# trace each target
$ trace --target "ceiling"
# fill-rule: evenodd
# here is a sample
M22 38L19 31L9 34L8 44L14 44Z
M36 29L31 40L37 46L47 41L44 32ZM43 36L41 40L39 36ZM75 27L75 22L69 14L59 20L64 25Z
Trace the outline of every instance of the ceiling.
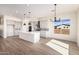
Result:
M52 4L28 4L30 5L24 4L0 4L0 15L4 15L4 14L17 17L23 19L24 18L24 14L26 14L26 16L28 16L28 12L31 12L30 16L33 17L43 17L48 16L52 14L52 15L55 13L50 10L54 10L54 5ZM79 7L79 5L77 4L58 4L57 7L57 14L71 12L76 11Z

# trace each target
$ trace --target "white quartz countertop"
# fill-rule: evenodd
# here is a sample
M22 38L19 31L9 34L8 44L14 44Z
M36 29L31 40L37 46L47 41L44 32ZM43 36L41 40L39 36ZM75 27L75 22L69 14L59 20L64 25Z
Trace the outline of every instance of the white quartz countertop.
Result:
M20 32L23 33L32 33L30 34L34 33L32 34L37 33L41 33L38 31L34 31L30 32Z
M34 43L39 42L40 38L40 32L38 31L33 31L31 32L20 32L19 38L20 37L22 39L29 41Z

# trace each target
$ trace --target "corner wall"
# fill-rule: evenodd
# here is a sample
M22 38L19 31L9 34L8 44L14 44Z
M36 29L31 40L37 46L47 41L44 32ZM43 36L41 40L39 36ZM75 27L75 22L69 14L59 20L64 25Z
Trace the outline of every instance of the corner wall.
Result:
M79 48L79 11L77 11L77 44Z

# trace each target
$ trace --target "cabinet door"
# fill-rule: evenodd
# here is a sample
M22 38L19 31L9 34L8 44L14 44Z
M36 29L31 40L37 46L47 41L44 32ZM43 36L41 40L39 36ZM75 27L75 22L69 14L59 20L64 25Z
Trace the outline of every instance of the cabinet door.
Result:
M13 36L14 34L14 30L13 25L8 25L7 28L7 35L9 36Z

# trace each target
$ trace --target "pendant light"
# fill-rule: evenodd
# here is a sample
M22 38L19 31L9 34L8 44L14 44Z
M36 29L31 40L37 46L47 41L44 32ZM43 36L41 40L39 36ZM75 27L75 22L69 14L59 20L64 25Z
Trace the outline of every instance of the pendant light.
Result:
M24 14L24 20L26 20L26 14ZM22 24L25 26L26 24L27 23Z
M56 14L56 8L57 4L54 4L54 10L51 10L51 12L54 12L54 21L52 22L56 22L57 20L57 16L56 18L57 14L56 16L57 12ZM51 21L53 20L51 19L50 19Z
M29 10L28 14L28 18L31 18L31 12Z
M54 4L55 9L54 12L54 21L56 22L57 19L56 14L56 8L57 4Z
M26 18L26 14L24 14L24 21Z

